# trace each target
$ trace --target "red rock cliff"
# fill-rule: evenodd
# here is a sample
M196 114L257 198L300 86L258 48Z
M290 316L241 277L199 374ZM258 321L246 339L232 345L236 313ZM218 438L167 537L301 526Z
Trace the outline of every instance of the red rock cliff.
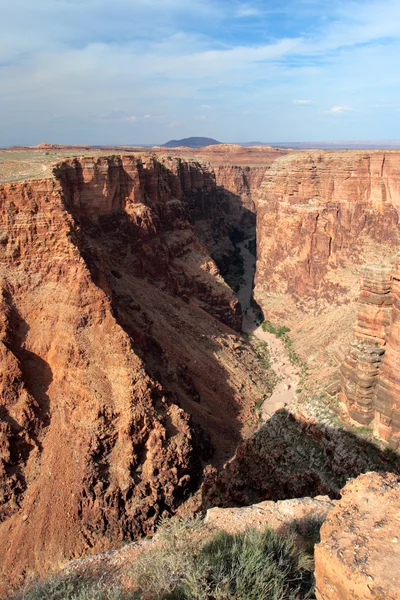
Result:
M352 419L359 423L366 424L373 422L375 432L389 442L392 448L396 449L400 441L400 380L398 369L400 354L400 314L399 310L400 284L399 259L394 268L375 265L368 266L363 271L356 326L354 330L354 338L349 355L341 367L342 381L341 399L346 405Z
M289 154L276 160L265 174L257 199L257 232L258 256L255 293L261 307L270 294L289 294L298 299L314 297L320 301L325 299L332 303L353 295L352 287L355 282L352 272L353 268L365 263L384 259L393 254L400 241L399 222L400 198L400 152L339 152L304 151Z
M0 351L2 359L0 374L0 502L1 590L32 570L44 574L67 559L113 546L151 530L160 515L173 513L199 485L203 465L211 459L210 439L215 447L215 462L220 463L232 454L254 399L262 395L262 389L249 378L258 369L253 355L219 319L237 327L240 314L233 295L188 220L188 204L183 195L213 188L207 173L176 163L170 169L150 156L72 160L58 167L56 179L0 185L0 256L1 278Z

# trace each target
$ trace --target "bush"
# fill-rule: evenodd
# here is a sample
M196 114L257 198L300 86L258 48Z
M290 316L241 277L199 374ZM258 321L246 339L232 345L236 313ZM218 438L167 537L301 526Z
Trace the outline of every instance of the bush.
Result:
M36 583L14 598L14 600L144 600L242 600L306 600L314 597L313 561L307 554L299 550L295 533L280 535L267 528L263 533L250 528L245 533L232 535L222 532L215 534L206 528L200 519L185 521L175 519L162 523L150 547L142 552L133 564L129 575L133 592L125 592L117 587L110 587L104 581L79 577L76 573L68 576L57 575Z
M294 535L281 536L268 529L262 533L251 529L242 534L231 535L221 532L202 544L190 532L190 528L185 531L181 530L178 545L173 531L170 549L160 547L155 556L154 550L142 555L139 565L134 566L141 571L136 573L142 593L156 600L296 600L312 598L314 582L311 559L297 550Z
M54 575L42 581L37 581L33 583L21 592L10 600L128 600L133 597L132 594L128 595L124 594L121 590L116 587L110 586L101 581L85 578L80 578L75 575L66 576Z

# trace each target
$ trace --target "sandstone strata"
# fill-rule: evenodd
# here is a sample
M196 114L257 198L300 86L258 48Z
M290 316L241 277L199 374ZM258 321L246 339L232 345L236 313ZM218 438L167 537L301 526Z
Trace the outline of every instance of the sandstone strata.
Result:
M392 276L392 293L393 303L390 327L388 333L386 351L382 363L376 388L376 396L374 400L375 418L375 427L379 435L389 442L392 448L398 449L400 442L400 322L400 256L399 254Z
M400 436L400 381L398 373L400 346L399 324L400 320L399 309L400 286L399 259L394 268L376 265L370 265L363 269L357 319L354 331L354 337L349 354L341 368L342 380L341 400L346 404L350 417L360 424L368 424L372 422L376 433L390 443L393 448L397 448Z
M315 552L317 596L318 600L366 600L373 599L398 600L400 587L400 537L399 533L400 503L400 480L398 476L387 474L367 473L346 485L342 492L342 498L329 513L321 531L321 543L316 546Z
M355 266L368 262L368 256L378 257L393 254L400 241L399 227L400 191L400 152L331 152L307 151L292 153L277 159L266 173L258 194L258 257L256 279L256 298L262 306L268 294L289 294L300 300L313 298L322 301L336 302L352 293L351 269Z
M354 330L354 337L348 357L341 367L342 379L342 396L345 400L350 416L359 423L367 424L372 421L374 414L374 401L379 371L385 351L389 326L391 321L392 299L392 268L376 265L369 265L363 269L361 278L359 304L356 323Z

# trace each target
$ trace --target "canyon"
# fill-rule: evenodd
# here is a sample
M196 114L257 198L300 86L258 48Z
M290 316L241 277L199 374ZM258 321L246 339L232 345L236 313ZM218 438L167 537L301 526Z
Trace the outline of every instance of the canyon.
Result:
M400 151L286 151L268 147L246 148L222 145L197 150L103 151L44 148L3 151L0 160L1 369L0 380L0 546L3 550L1 594L5 594L35 571L41 577L72 559L114 548L152 532L162 516L187 515L214 507L244 507L260 502L322 496L338 499L348 479L370 471L400 473L399 455L386 452L374 432L396 451L399 428L399 270ZM262 318L288 328L298 364L290 365L283 342L258 329ZM323 406L337 420L336 402L341 402L341 425L331 426L316 411L318 393L332 384L338 386L332 404ZM368 440L357 434L357 425L374 424ZM239 272L237 293L227 283L234 268ZM256 239L254 262L244 247Z

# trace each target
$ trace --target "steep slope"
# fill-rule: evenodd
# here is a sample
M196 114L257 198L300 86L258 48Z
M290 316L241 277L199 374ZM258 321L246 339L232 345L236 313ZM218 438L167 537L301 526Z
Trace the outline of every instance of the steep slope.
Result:
M351 270L354 265L366 264L368 256L390 256L398 246L400 235L399 229L400 191L400 152L321 152L316 151L292 153L275 161L264 177L258 198L258 255L256 289L256 296L261 303L265 294L290 294L304 303L315 301L321 306L329 302L339 302L350 294L352 285Z
M398 449L400 438L400 382L398 372L400 345L399 332L400 262L398 258L394 269L384 265L368 265L363 271L357 318L354 330L354 339L349 354L341 367L342 380L341 391L341 399L345 404L352 419L361 424L372 424L376 433L390 443L392 449Z
M199 485L202 471L214 453L213 463L218 464L232 454L243 429L251 427L254 402L262 392L260 365L249 345L238 339L230 326L238 328L241 319L239 305L188 220L189 208L183 193L194 196L210 191L204 174L175 161L169 168L149 156L130 156L67 161L57 167L56 178L0 186L1 216L0 250L1 272L1 299L0 448L0 545L3 550L1 589L33 570L43 574L67 559L122 543L152 529L160 515L173 513Z

